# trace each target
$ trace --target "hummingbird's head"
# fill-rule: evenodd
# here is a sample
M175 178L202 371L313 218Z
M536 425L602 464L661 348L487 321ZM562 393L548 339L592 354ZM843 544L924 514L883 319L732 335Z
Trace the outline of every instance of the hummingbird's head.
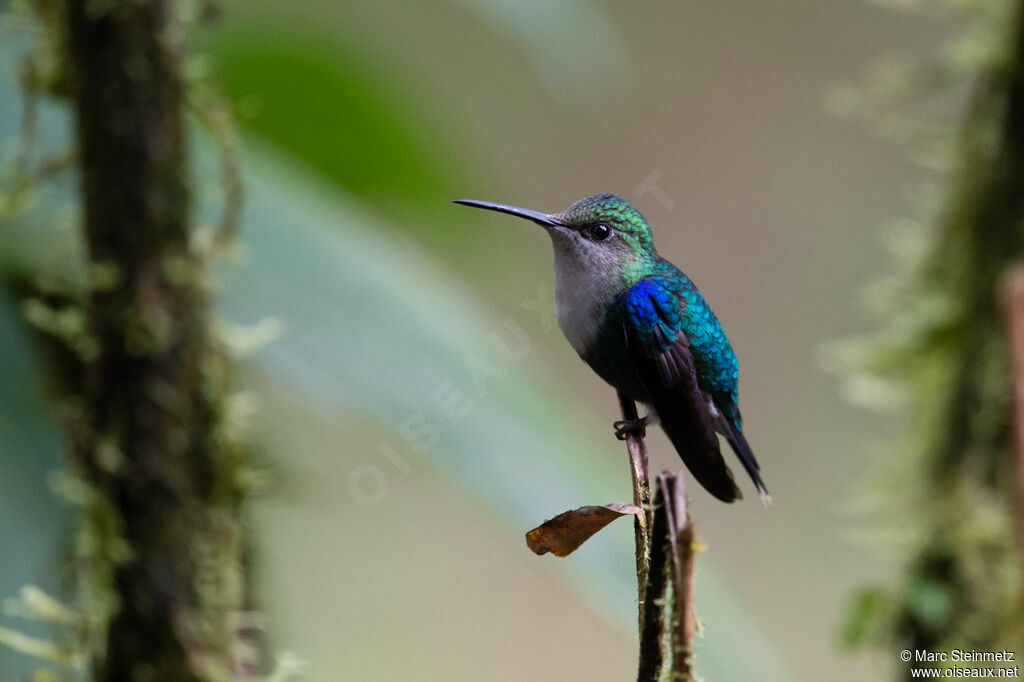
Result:
M615 194L602 193L582 198L564 211L551 217L572 240L597 245L597 249L609 251L622 251L633 254L642 254L653 249L651 231L642 214L625 199Z
M456 203L502 212L530 220L544 227L551 237L555 251L556 261L598 274L627 273L640 270L655 254L650 228L642 214L625 199L614 194L600 193L581 199L561 213L548 214L506 205L472 200L455 200Z

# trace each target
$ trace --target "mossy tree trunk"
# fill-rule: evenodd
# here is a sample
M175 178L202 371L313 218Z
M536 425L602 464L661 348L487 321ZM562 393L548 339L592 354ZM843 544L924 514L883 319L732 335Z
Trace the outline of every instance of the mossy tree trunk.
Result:
M1003 51L987 72L980 73L962 129L956 173L945 216L924 273L923 285L945 296L951 314L922 335L918 358L945 379L942 392L921 399L931 412L925 421L936 428L922 440L928 453L925 469L919 472L932 497L926 514L927 540L913 560L898 633L908 648L936 651L960 644L992 649L1010 646L1022 632L1022 592L1014 530L1016 463L1012 434L1012 376L1006 320L1000 302L1003 281L1012 265L1024 255L1024 2L1017 2L1006 31ZM939 614L925 606L938 585L951 606ZM1005 520L993 529L992 513Z
M93 279L87 306L96 354L85 362L80 413L72 431L74 464L105 504L127 552L109 568L116 602L103 645L94 653L93 674L97 680L206 680L231 675L226 616L241 606L238 495L232 468L233 452L218 428L225 364L211 337L207 296L203 284L204 262L190 247L191 206L186 168L186 142L183 121L184 88L180 36L171 0L68 0L63 12L70 88L76 117L84 212L83 225Z
M1024 1L986 5L962 3L963 16L981 15L969 37L987 36L972 47L979 56L966 113L957 132L952 179L934 231L923 238L918 252L904 263L886 302L887 326L871 343L861 368L901 385L909 405L909 430L903 448L885 464L887 490L909 542L904 584L896 589L871 589L862 591L847 624L847 639L855 644L873 640L888 652L904 649L940 652L958 648L993 651L1019 649L1024 633L1024 585L1017 542L1017 461L1013 437L1013 373L1006 313L1001 301L1007 275L1024 257ZM909 679L911 666L900 666L897 674ZM964 71L947 67L961 79Z

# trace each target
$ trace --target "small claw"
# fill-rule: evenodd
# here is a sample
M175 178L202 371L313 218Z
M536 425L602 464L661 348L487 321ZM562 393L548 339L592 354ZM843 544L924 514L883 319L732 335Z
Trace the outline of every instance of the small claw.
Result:
M625 440L630 434L635 434L642 438L645 436L645 430L648 423L648 416L633 420L621 420L613 422L613 427L615 431L615 435L618 440Z

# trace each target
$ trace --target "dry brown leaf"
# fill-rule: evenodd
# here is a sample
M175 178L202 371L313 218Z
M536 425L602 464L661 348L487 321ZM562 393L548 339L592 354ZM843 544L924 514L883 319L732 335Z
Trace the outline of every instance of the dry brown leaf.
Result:
M604 506L586 506L563 513L526 533L526 540L529 547L534 553L541 555L550 552L559 557L568 556L593 535L617 518L638 514L642 511L638 506L627 503L612 503Z

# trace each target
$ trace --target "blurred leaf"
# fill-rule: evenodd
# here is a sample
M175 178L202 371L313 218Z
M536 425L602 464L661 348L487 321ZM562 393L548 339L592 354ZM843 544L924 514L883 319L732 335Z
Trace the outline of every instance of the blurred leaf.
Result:
M475 185L479 172L466 147L467 141L452 134L441 97L426 103L422 81L424 65L417 62L395 70L374 51L361 50L356 41L339 36L328 19L318 23L309 18L317 13L310 5L300 12L283 12L271 2L237 2L229 4L230 20L198 32L199 43L216 65L217 80L238 113L239 124L329 180L395 220L394 226L409 233L449 262L472 268L473 259L467 257L474 242L460 228L466 218L456 218L435 200L439 197L453 197ZM334 13L329 4L319 11Z
M209 41L225 91L240 110L244 126L282 148L340 186L360 196L380 200L425 200L429 197L450 194L455 185L449 177L465 165L441 157L429 142L437 133L400 91L400 84L368 60L344 49L344 45L321 38L318 31L303 31L294 26L256 24L226 28Z
M596 533L621 516L634 516L640 512L640 508L632 504L624 503L613 503L603 506L585 506L562 513L526 533L527 546L535 553L541 555L551 552L559 557L566 557Z

